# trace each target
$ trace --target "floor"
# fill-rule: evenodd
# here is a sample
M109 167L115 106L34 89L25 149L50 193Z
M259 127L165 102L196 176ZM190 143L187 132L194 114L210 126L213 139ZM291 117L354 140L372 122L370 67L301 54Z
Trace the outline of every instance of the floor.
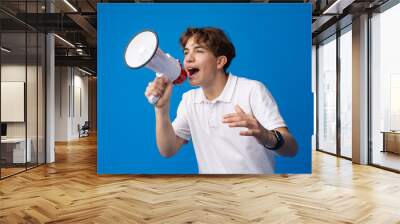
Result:
M12 165L7 166L9 167L4 168L0 168L1 174L1 178L4 178L24 171L27 169L31 169L37 166L36 163L29 163L28 163L26 168L25 165L26 164L19 164L15 167L12 167Z
M1 168L1 177L3 178L17 173L25 171L26 168L25 167L21 168L17 167L19 168Z
M390 152L381 152L380 150L376 150L373 154L373 163L379 165L391 168L396 170L400 170L400 154L398 154Z
M231 175L173 176L123 175L104 175L100 176L96 174L96 137L91 136L77 141L56 145L56 163L42 166L0 181L0 223L375 223L400 223L400 174L395 173L369 166L354 165L349 161L318 152L313 153L313 175Z

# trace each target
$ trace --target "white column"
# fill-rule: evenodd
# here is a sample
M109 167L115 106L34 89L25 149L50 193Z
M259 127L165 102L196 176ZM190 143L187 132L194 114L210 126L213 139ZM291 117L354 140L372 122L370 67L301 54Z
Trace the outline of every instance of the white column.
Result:
M360 17L353 19L352 30L353 31L352 38L352 52L353 50L352 60L353 64L352 69L353 76L352 83L352 93L353 97L352 104L352 159L354 163L361 164L368 164L368 88L368 19L368 15L361 15Z
M47 117L46 118L46 146L47 144L46 153L46 163L51 163L55 161L54 135L55 133L55 73L54 71L55 63L54 46L55 48L54 39L54 34L47 34L46 39L46 45L47 53L46 51L47 68L47 72L46 83L47 87L46 92L46 101L47 105L46 112Z
M55 147L54 143L55 127L55 49L54 34L50 33L46 35L46 86L46 148L46 163L50 163L55 162ZM46 5L48 9L47 12L54 12L54 6L49 0Z

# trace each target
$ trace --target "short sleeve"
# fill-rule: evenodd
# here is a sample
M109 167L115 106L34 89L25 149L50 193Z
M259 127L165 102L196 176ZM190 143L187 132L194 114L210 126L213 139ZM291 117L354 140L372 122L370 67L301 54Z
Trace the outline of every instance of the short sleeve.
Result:
M254 88L252 88L250 95L250 101L251 107L253 114L263 127L269 130L272 130L281 127L287 127L281 115L280 114L278 106L272 95L266 87L260 82L256 81Z
M175 119L172 123L172 125L176 135L181 138L186 140L189 141L191 137L189 124L187 114L187 100L186 94L184 94L180 103L177 110L177 114Z

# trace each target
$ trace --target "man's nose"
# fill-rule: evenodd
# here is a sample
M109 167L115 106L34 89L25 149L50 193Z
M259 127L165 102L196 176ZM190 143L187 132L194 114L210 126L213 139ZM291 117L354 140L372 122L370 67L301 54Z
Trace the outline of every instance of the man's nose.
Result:
M194 58L192 54L191 53L187 53L185 57L185 62L193 62L194 60Z

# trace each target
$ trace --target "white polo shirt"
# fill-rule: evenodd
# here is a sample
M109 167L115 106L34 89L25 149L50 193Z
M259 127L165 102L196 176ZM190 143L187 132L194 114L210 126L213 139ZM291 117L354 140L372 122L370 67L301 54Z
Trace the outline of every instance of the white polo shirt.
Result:
M237 127L232 128L222 122L224 114L235 113L234 105L239 105L247 113L252 113L263 127L270 130L286 126L284 121L279 112L278 106L271 94L261 82L239 77L229 74L228 80L221 94L217 98L212 101L207 100L201 88L191 90L183 94L182 99L178 107L177 116L172 124L177 136L187 140L192 139L198 164L200 174L238 174L253 173L257 174L274 172L274 152L265 148L252 136L242 136L238 134L242 130L247 130L247 128Z

